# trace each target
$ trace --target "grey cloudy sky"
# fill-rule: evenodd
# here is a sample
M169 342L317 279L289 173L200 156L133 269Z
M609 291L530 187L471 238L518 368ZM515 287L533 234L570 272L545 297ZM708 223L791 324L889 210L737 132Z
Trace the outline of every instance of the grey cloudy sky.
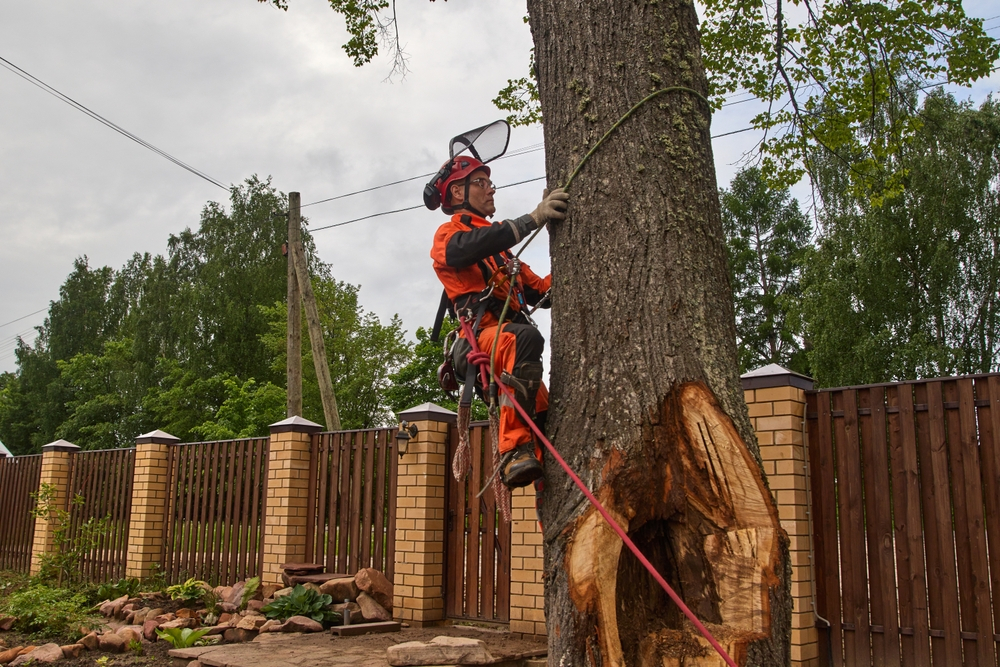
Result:
M292 0L288 13L252 0L173 0L166 2L91 0L0 0L0 55L112 121L227 185L254 175L269 176L280 191L300 191L304 203L432 171L445 160L449 137L502 116L489 102L508 79L525 73L531 41L522 0L400 1L396 6L411 71L403 81L385 82L391 64L384 58L355 69L340 47L347 39L342 19L322 0ZM48 306L78 256L87 255L92 266L120 267L134 252L164 253L168 235L196 225L206 201L228 202L227 193L138 146L6 70L0 71L0 325ZM427 257L432 234L443 214L418 210L315 233L317 248L337 278L361 285L361 304L384 319L399 313L409 333L432 322L440 291ZM312 228L420 202L421 180L304 210ZM758 139L749 131L714 141L719 184L727 185L742 154ZM500 185L544 175L544 157L538 151L496 163L493 177ZM504 190L497 196L499 217L517 216L535 207L543 186L539 182ZM14 370L13 336L33 338L32 327L44 320L44 312L0 328L0 371ZM714 135L745 127L754 110L752 103L724 108L713 120ZM548 247L537 241L524 256L538 273L548 272ZM540 127L514 129L511 149L541 143ZM1000 2L965 2L968 14L988 18L1000 13ZM1000 81L996 75L959 96L981 101ZM444 91L461 89L460 98Z

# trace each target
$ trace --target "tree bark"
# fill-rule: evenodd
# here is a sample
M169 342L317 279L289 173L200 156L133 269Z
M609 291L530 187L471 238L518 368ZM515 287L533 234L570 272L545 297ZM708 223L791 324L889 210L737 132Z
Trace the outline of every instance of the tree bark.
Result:
M680 91L660 95L637 112L589 160L573 183L569 219L549 229L553 275L551 404L547 427L553 442L667 580L740 665L787 665L790 615L787 544L762 468L739 382L734 319L710 137L710 108L696 94ZM528 0L544 123L549 187L560 185L595 141L637 101L663 86L687 86L707 96L694 4L687 0ZM540 516L544 527L549 663L555 665L692 665L724 664L549 457Z

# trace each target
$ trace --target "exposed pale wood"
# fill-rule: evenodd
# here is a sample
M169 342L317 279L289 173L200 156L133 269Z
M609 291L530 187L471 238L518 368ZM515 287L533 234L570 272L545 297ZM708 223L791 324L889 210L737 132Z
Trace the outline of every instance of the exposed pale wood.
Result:
M656 465L644 460L642 478L623 473L630 468L622 457L612 457L606 468L599 498L619 524L632 535L641 537L643 528L666 522L671 562L660 560L661 574L670 581L699 618L712 624L713 634L736 656L746 656L748 645L771 634L771 607L774 591L782 585L777 573L782 559L782 531L775 506L760 469L733 425L703 383L686 383L665 403L663 423L675 423L674 448ZM685 620L675 624L681 640L661 625L642 632L642 620L635 620L635 607L650 603L653 615L660 613L655 599L662 594L644 571L637 582L627 562L636 560L595 508L587 509L573 527L564 560L570 596L578 614L594 616L602 665L669 665L671 646L679 641L690 644L696 656L703 648L695 630ZM697 665L725 665L723 659L713 652L704 652ZM678 614L672 606L667 613Z
M293 255L291 249L293 245L299 245L301 228L300 207L301 198L299 192L289 192L288 226L286 251L287 257L287 302L286 359L286 412L288 417L302 415L301 312L301 300Z
M312 287L308 266L303 247L300 241L289 245L289 251L293 258L299 290L305 310L314 362L322 400L327 431L341 431L341 426L326 353L326 346L316 300Z

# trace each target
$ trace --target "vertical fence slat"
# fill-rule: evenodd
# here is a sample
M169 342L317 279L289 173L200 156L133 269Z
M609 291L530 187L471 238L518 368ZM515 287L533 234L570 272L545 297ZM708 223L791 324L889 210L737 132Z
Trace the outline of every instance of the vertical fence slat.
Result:
M324 456L329 460L329 476L326 520L328 525L326 538L327 542L326 551L326 563L328 572L339 572L337 563L338 551L338 510L340 470L340 456L338 442L333 434L324 434L325 452Z
M998 482L1000 478L1000 377L994 375L977 381L977 395L988 400L989 405L980 409L979 414L980 432L981 436L980 449L982 468L981 474L986 506L987 540L989 558L991 590L995 607L1000 604L1000 490ZM1000 610L993 608L994 623L993 632L1000 633Z
M455 479L447 462L452 461L458 445L458 429L451 429L448 442L445 471L446 477L446 526L445 585L446 616L455 617L461 615L464 596L462 588L464 567L463 556L464 552L465 518L465 487Z
M833 460L832 423L829 393L809 394L807 401L816 417L808 419L812 498L814 515L815 573L817 584L817 613L829 622L826 634L827 649L835 667L843 667L843 659L840 600L839 565L837 550L838 538L834 481L835 477Z
M375 477L374 472L374 455L377 444L377 431L367 432L364 441L365 446L364 467L362 480L363 486L363 512L361 526L360 561L361 567L372 567L372 529L373 525L372 506Z
M480 499L480 506L483 513L483 526L480 532L481 540L480 567L480 613L483 618L496 619L495 591L496 559L496 532L497 528L496 513L496 503L492 483L489 488ZM484 448L484 479L489 479L493 472L492 447L488 444Z
M389 580L393 581L394 573L395 542L393 537L396 533L396 513L398 466L399 458L396 453L393 436L389 436L390 446L389 455L388 504L388 523L385 529L388 537L386 559L386 575ZM446 465L446 475L448 469Z
M466 567L466 615L473 617L479 617L478 597L480 578L479 559L481 528L481 513L479 500L475 496L481 488L483 483L482 463L483 451L484 428L480 426L474 429L471 445L473 467L469 485L468 502L469 527L467 536Z
M377 456L376 499L374 534L374 567L384 572L386 568L385 557L385 542L394 538L385 534L385 525L387 516L386 497L386 477L387 457L392 455L390 444L393 437L390 431L383 431Z
M30 494L36 492L39 484L41 468L41 455L0 458L0 496L3 500L3 510L0 514L0 569L9 569L27 572L30 567L32 542L34 529L34 520L30 513L32 505Z
M869 547L869 574L871 593L871 624L883 626L883 633L872 633L873 664L895 667L900 665L898 624L896 600L895 567L893 556L890 482L886 441L886 419L883 387L859 391L860 406L869 410L870 415L861 417L861 439L865 464L865 505L867 536Z

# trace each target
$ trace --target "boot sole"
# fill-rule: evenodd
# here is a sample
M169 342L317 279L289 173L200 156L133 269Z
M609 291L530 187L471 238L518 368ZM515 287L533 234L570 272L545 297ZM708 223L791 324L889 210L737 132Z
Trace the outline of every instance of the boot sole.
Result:
M502 480L509 488L519 488L527 486L543 476L544 471L541 465L536 461L532 461L512 466L509 475L504 476Z

